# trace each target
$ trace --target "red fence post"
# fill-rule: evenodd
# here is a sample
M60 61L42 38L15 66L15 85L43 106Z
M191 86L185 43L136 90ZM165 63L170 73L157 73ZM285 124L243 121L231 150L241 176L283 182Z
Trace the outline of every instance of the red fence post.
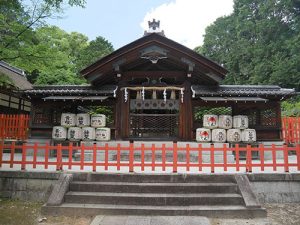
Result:
M288 148L286 144L284 144L283 148L284 146L284 168L285 172L289 172L288 157Z
M71 170L72 168L72 163L73 149L73 144L74 143L70 142L68 148L68 169Z
M141 145L141 170L144 171L145 163L145 146L143 142Z
M259 144L260 159L261 169L261 171L264 171L264 165L265 167L264 162L264 146L261 144Z
M26 168L26 147L27 147L25 143L23 143L22 148L22 157L21 166L21 170L25 170Z
M156 147L153 143L151 148L152 156L152 160L151 164L152 168L152 171L155 171L155 162L156 158L155 155Z
M97 146L94 142L93 147L93 158L92 171L95 172L96 172L96 168L97 154Z
M133 172L134 168L133 166L134 156L134 148L133 143L130 143L129 148L129 172Z
M177 143L173 143L173 172L176 173L177 171Z
M165 144L162 144L162 170L165 171L166 169L166 148Z
M108 143L105 143L105 164L104 162L105 166L104 167L106 168L104 168L106 172L108 169L108 157L109 159L108 155L109 157L108 148Z
M272 153L272 158L273 170L276 171L277 171L277 162L276 149L275 144L273 144L271 145Z
M227 171L227 145L225 144L223 144L223 163L224 171Z
M300 144L297 144L296 147L297 162L297 170L300 171Z
M36 143L34 144L33 155L33 168L35 169L36 168L37 156L37 152L38 144Z
M83 170L84 168L84 157L85 159L84 154L85 145L82 143L80 146L81 153L80 162L80 170Z
M47 142L45 146L45 167L43 168L48 169L49 154L49 143Z
M0 169L2 167L3 155L4 144L4 140L1 140L0 147Z
M14 159L15 147L15 142L12 142L11 146L10 161L10 168L13 168L14 163Z
M210 153L211 167L211 172L214 173L215 169L215 165L214 160L215 162L214 157L214 144L211 144L210 147Z
M186 144L186 170L189 171L190 171L190 145L188 144Z
M59 144L55 147L58 147L56 148L57 152L57 163L56 167L57 165L56 169L57 171L62 170L62 146L63 145Z
M251 145L247 144L246 151L246 171L248 172L252 172L252 150Z
M198 157L199 171L202 171L202 144L198 144Z
M236 158L236 170L239 171L240 171L240 159L239 152L240 148L239 150L239 144L235 144L235 148Z
M117 169L119 172L120 168L121 157L120 148L120 143L118 143L117 146Z

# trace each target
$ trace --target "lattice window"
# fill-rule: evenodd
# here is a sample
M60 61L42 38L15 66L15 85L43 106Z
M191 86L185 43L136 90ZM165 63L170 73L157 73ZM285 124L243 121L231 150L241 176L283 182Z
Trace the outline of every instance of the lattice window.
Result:
M256 126L258 121L257 120L257 111L255 110L250 110L252 111L248 111L250 112L246 114L248 117L249 123L249 127L254 127Z
M131 131L130 136L133 137L139 138L140 137L149 138L158 137L156 138L171 137L177 137L178 133L178 114L131 114L130 117L130 123Z
M260 111L260 118L261 124L259 125L266 126L277 126L277 117L276 110L273 108L269 108L271 109L264 109Z

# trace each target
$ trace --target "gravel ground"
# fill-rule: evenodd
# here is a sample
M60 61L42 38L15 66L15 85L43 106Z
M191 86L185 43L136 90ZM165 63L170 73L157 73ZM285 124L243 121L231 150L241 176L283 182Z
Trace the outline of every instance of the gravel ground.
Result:
M39 223L38 220L44 218L40 214L42 203L27 202L14 200L6 200L0 199L0 225L38 225L36 224L44 225L88 225L92 222L92 218L79 218L74 215L74 217L47 217L46 219ZM252 219L210 219L211 225L233 225L231 224L240 225L300 225L300 203L296 204L267 204L263 206L267 208L268 214L268 218Z

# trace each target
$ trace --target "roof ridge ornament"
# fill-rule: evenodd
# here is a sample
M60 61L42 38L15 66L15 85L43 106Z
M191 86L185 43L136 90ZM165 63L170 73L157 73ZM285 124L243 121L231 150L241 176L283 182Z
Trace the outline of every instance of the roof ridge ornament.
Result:
M156 33L161 35L164 36L165 36L164 31L160 29L160 20L157 20L157 22L154 18L152 21L148 21L148 26L149 26L148 30L144 32L144 36L148 35L152 33Z

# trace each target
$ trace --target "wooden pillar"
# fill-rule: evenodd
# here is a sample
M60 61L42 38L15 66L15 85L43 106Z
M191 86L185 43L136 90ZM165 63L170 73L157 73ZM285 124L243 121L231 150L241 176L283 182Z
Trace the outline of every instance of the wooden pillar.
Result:
M130 97L129 90L128 93L128 98L127 102L125 102L124 95L124 90L122 90L122 92L120 87L117 93L117 98L115 110L115 123L116 133L115 135L117 140L119 140L130 137L129 136L129 109Z
M180 101L179 130L179 139L186 141L191 141L193 137L192 136L192 132L193 126L192 128L193 120L192 103L191 84L189 80L184 81L184 98L182 103L181 100L181 95L179 95Z

